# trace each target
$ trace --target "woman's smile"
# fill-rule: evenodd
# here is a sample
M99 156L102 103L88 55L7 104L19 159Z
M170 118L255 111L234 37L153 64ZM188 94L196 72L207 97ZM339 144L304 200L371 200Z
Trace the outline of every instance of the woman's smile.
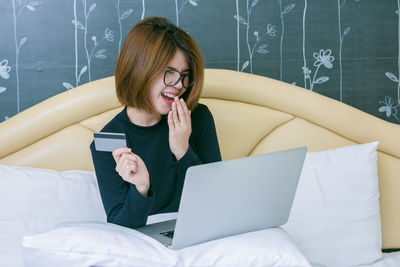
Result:
M182 81L180 80L173 86L166 86L164 80L164 72L157 80L154 84L150 89L150 94L155 108L157 112L161 115L166 115L171 110L171 106L174 101L174 97L181 97L185 93L187 89L182 85ZM178 49L175 54L168 66L168 68L176 70L182 72L188 71L188 64L185 56L183 52Z

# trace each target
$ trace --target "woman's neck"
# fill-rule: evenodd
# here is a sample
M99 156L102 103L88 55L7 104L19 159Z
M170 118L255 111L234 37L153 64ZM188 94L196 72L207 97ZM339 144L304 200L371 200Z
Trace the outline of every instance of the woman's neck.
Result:
M145 127L154 125L160 121L161 117L160 115L158 116L136 108L132 107L127 107L127 115L130 121L134 124L139 126L143 126Z

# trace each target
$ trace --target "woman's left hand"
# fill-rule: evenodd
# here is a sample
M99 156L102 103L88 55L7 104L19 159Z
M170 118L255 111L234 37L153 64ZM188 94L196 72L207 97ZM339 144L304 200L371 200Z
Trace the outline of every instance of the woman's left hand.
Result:
M168 114L169 136L169 140L170 148L172 152L175 156L178 161L186 154L189 146L189 139L191 132L191 111L187 108L186 104L182 98L175 97L171 110Z

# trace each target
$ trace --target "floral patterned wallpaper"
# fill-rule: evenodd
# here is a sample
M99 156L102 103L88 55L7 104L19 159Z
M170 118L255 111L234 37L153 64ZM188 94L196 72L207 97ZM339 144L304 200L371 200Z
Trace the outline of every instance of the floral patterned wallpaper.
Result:
M0 0L0 122L47 98L90 81L113 75L116 59L126 34L135 23L148 16L164 16L190 33L200 45L208 68L223 68L262 75L300 86L343 102L387 121L400 123L400 20L399 12L400 0L238 0L39 0Z

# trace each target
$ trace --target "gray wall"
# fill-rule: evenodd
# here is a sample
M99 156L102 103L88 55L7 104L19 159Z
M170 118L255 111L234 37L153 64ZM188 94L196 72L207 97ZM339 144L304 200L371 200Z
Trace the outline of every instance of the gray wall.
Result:
M300 86L346 103L385 120L400 124L400 86L399 29L400 19L398 15L399 0L107 0L0 0L0 122L45 99L76 86L101 78L112 75L121 43L132 26L143 17L163 15L190 33L200 45L208 68L223 68L253 73L277 79Z

